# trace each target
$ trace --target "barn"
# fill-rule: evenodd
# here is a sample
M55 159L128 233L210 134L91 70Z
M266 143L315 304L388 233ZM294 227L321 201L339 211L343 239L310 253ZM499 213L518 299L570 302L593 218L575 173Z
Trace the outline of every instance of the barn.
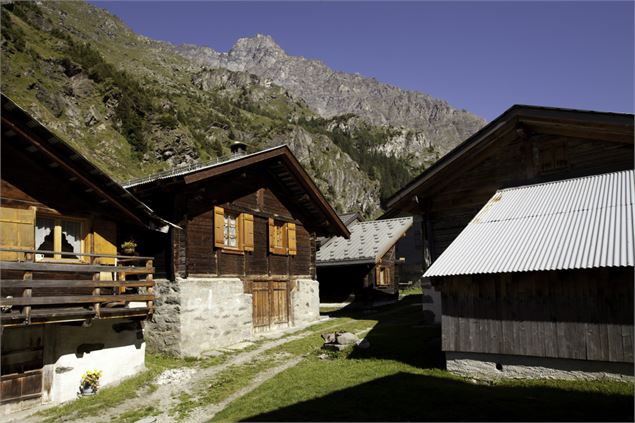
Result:
M0 212L0 321L2 330L0 392L0 414L42 403L56 403L76 398L83 373L89 370L101 370L101 386L115 383L144 369L145 343L141 323L152 314L154 298L152 257L121 255L116 247L134 233L158 237L165 236L169 224L153 214L151 210L3 94L2 99L2 136Z
M412 217L406 217L376 221L363 221L353 220L348 228L351 234L348 239L341 237L332 237L321 246L317 254L317 273L320 284L320 300L324 303L338 303L353 301L360 305L372 306L374 302L397 298L399 291L399 266L403 264L397 254L397 245L412 225Z
M632 266L622 260L618 265L581 268L544 269L539 267L516 271L492 268L493 273L478 271L472 274L426 275L442 321L443 345L449 368L462 369L467 373L486 372L491 375L513 374L514 365L524 366L523 375L542 375L537 369L572 369L563 376L600 374L604 370L612 374L622 374L632 368L632 355L626 354L630 340L623 332L632 329ZM585 177L612 174L627 178L622 172L633 169L633 115L531 106L513 106L443 157L386 202L387 211L384 218L413 214L419 215L421 220L423 272L429 271L470 225L479 228L478 219L489 219L488 209L494 210L500 198L528 193L539 197L541 184L562 182L562 189L569 184L581 184ZM556 248L555 235L561 226L588 234L587 226L604 222L584 222L579 227L553 218L543 234L516 233L516 237L541 237L544 248ZM475 260L479 269L497 260L502 251L481 248L476 237L471 245L472 252L460 260L454 255L452 266L458 268ZM555 349L543 343L537 344L531 330L547 331L551 324L555 328L548 337L562 339L564 344ZM618 187L597 185L588 195L626 195L627 184ZM556 197L540 199L552 205L534 212L546 215L568 200L559 193L548 191ZM511 213L520 204L531 204L524 199L518 203L504 201ZM529 307L510 306L526 296ZM602 352L592 351L598 344L585 338L598 337ZM599 213L596 218L614 223L611 216ZM555 307L571 314L548 314ZM525 261L538 260L525 250ZM592 312L582 313L584 307L598 308ZM502 213L501 220L515 215ZM521 189L535 185L537 191ZM615 280L610 290L602 288ZM615 336L609 345L609 330ZM543 348L538 356L532 348ZM493 325L492 333L485 330L488 325ZM457 300L459 290L466 296ZM572 280L581 279L579 288ZM558 242L566 242L570 233ZM597 239L593 245L604 245ZM563 335L574 330L574 335Z
M178 224L182 230L173 230L167 243L153 243L159 295L155 307L155 322L148 325L148 347L156 350L184 356L197 356L206 351L233 344L252 337L255 333L307 323L319 319L319 288L315 273L316 240L318 236L349 236L349 232L286 145L247 154L243 145L235 144L232 156L214 162L166 172L128 183L126 187L165 218Z

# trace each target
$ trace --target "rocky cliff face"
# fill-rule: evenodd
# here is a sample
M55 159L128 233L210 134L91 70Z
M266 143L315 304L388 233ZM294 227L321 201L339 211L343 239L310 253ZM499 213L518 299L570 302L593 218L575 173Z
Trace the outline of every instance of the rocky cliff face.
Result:
M309 60L302 57L289 56L269 35L258 35L252 38L240 38L229 52L221 53L210 48L188 45L177 46L176 51L195 62L211 66L255 74L285 88L293 95L304 100L310 107L325 118L351 113L360 116L373 125L387 125L406 128L417 132L412 146L417 147L423 144L435 145L441 153L445 153L484 125L484 120L466 111L451 108L446 101L435 99L423 93L402 90L397 87L382 83L374 79L354 74L334 71L318 60ZM409 145L404 145L400 150L409 150Z
M282 143L289 145L323 193L339 212L359 211L368 216L380 214L380 199L388 196L459 141L483 124L482 120L423 94L403 91L368 78L332 71L320 62L289 56L268 36L240 39L229 53L219 53L211 49L193 46L175 46L135 34L116 17L103 10L82 2L18 3L2 4L2 36L1 43L2 91L77 148L82 153L120 181L228 154L231 143L238 139L248 143L251 151Z

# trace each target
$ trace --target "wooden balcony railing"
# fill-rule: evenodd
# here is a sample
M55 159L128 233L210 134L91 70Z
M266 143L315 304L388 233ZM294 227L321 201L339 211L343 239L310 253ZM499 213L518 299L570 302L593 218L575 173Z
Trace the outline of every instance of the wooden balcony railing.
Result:
M0 252L22 253L23 261L0 261L0 268L3 278L0 282L0 322L3 327L55 322L139 316L147 316L153 313L154 294L153 265L152 257L129 256L85 253L72 253L35 250L0 248ZM75 259L81 256L81 260L36 260L36 254L70 256ZM98 264L103 260L116 261L114 265ZM144 302L143 306L135 305L131 302Z

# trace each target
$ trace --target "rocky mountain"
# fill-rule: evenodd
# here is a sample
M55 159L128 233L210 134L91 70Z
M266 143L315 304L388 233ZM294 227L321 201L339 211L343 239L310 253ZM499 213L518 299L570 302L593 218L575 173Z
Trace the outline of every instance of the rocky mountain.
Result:
M207 48L176 46L137 35L116 17L103 10L83 2L17 2L2 4L1 41L2 91L77 148L83 154L120 181L195 162L203 162L229 153L229 146L236 140L245 141L252 151L283 143L288 144L335 208L340 212L359 211L368 216L378 214L380 198L388 196L448 149L482 124L481 120L422 94L405 92L370 79L331 71L321 63L288 56L268 36L241 39L229 53L219 53ZM336 95L339 89L359 93L346 96ZM309 72L305 84L300 84L301 72ZM321 101L318 97L319 86L327 93ZM330 75L333 83L329 85L320 72ZM317 84L315 89L305 90L312 83ZM366 100L353 101L358 94ZM417 124L416 109L422 113ZM313 66L311 73L304 66Z
M327 118L350 113L357 115L373 125L407 128L392 144L401 144L404 140L408 143L397 150L413 153L422 147L436 146L441 153L445 153L484 125L484 120L466 111L451 108L446 101L435 99L423 93L402 90L397 87L361 75L334 71L318 60L309 60L302 57L289 56L270 36L258 34L254 38L240 38L228 53L221 53L210 48L191 45L176 46L176 51L195 62L205 65L255 74L285 88L294 96L303 100L320 115ZM398 153L392 149L386 149L387 153Z

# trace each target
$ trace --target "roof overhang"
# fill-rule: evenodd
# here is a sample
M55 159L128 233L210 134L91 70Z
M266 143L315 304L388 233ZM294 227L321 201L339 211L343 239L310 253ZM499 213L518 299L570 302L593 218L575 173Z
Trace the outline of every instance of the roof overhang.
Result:
M185 170L177 169L172 172L149 177L140 182L131 182L126 185L135 192L144 192L160 189L163 184L181 184L185 186L192 185L211 180L234 171L244 170L250 167L265 164L269 166L269 170L293 195L293 199L322 220L322 227L325 234L349 238L350 232L307 173L287 145L282 145L246 155L233 156L224 161L200 165Z
M633 114L602 112L523 105L514 105L506 111L445 155L387 200L384 206L386 213L380 218L388 218L398 215L404 206L414 199L416 195L431 187L455 169L467 165L474 156L483 151L503 137L510 135L546 134L591 139L624 144L633 144L634 126L634 118Z
M48 129L27 112L2 93L2 114L1 119L3 131L3 137L8 136L19 141L30 154L37 153L48 161L51 168L55 167L68 174L70 180L84 187L83 192L93 195L97 203L107 204L116 209L118 214L132 223L146 227L150 229L166 232L168 227L178 227L153 213L151 209L88 160L80 153Z

